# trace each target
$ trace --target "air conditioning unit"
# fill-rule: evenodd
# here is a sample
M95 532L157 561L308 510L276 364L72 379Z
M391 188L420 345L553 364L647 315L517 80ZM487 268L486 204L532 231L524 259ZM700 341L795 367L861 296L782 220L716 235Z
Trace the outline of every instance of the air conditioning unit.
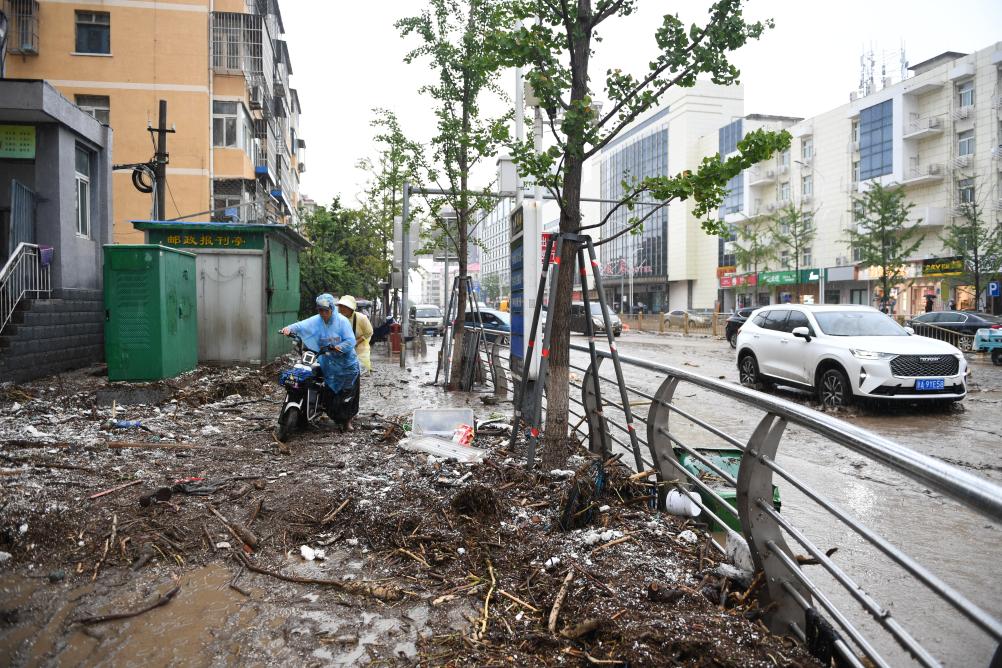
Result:
M966 168L970 166L971 159L969 155L962 155L964 156L959 156L954 159L954 167L960 169Z
M260 110L263 106L263 90L261 86L252 86L250 89L249 105L251 109Z
M941 119L938 117L931 117L926 120L926 126L930 129L935 129L940 128L941 124Z
M844 266L849 264L849 258L846 256L837 256L835 260L836 266Z
M777 203L772 202L765 205L764 210L767 212L774 212L777 208Z
M942 175L942 165L938 163L931 163L926 166L926 170L929 175Z
M773 178L777 175L776 174L775 170L766 170L765 176L768 178Z
M965 107L961 107L954 111L953 116L955 120L960 120L967 119L971 113L971 109L970 105Z

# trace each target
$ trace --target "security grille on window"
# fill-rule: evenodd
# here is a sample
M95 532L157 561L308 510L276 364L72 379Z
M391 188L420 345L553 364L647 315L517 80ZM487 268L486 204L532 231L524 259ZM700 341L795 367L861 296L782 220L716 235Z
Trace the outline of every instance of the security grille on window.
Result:
M76 208L77 233L82 236L90 237L90 216L91 196L90 167L91 153L83 148L77 145L75 157Z
M263 74L263 63L267 61L270 67L273 58L269 42L263 39L261 15L227 12L212 12L212 66L215 71L235 73Z
M974 203L975 194L973 178L966 178L958 181L958 199L960 204L970 204Z
M958 134L958 155L962 156L973 155L975 150L975 143L974 130L969 130Z
M106 12L96 12L76 11L76 40L75 49L76 53L99 54L110 54L110 14Z
M94 117L101 122L105 124L110 124L110 102L108 96L85 95L75 95L75 101L77 106Z
M969 107L974 105L975 99L974 80L968 80L961 83L957 86L958 106L961 107Z

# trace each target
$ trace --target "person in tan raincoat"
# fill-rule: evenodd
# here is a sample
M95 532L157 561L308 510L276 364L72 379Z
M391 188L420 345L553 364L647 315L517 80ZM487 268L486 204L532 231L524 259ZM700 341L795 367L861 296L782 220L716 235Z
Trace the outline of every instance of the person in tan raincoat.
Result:
M370 340L373 334L373 330L370 320L363 314L357 312L357 303L354 297L349 295L343 295L338 302L338 312L350 321L356 340L355 351L362 368L367 372L371 372Z

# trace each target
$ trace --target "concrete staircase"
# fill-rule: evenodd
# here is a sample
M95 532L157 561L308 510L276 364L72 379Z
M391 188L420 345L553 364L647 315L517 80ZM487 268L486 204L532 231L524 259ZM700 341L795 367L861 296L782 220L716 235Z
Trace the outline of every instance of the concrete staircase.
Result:
M104 361L104 309L102 292L93 290L54 290L51 299L25 299L17 308L11 321L0 335L0 382L23 382Z

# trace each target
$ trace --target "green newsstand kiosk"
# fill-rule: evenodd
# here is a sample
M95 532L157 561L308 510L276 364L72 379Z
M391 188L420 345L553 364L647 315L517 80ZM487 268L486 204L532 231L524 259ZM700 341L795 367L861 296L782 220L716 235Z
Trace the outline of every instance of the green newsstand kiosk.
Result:
M282 327L297 320L300 303L300 281L299 252L309 246L309 242L293 229L285 225L242 223L133 221L134 227L145 232L147 243L163 245L195 254L198 315L198 362L212 364L265 364L290 350L289 340L278 332Z
M196 322L196 263L194 254L158 245L104 245L105 351L109 381L133 381L156 380L172 377L196 367L198 338Z

